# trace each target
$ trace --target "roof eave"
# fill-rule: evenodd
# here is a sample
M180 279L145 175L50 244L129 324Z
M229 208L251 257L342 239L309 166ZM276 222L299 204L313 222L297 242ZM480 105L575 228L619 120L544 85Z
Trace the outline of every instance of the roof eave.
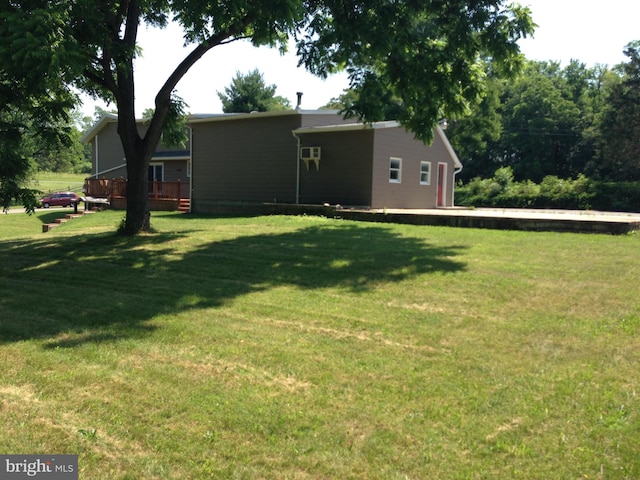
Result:
M85 144L90 142L104 127L106 124L111 123L117 120L117 115L112 113L105 113L81 138L81 143Z
M443 128L439 125L436 126L436 131L438 135L443 142L454 163L457 168L462 169L463 166L458 157L455 151L449 141Z
M294 110L286 110L262 112L240 113L227 113L208 115L202 115L197 118L188 119L190 124L201 123L240 120L247 119L264 118L284 116L301 115L316 114L314 115L330 114L334 115L340 112L337 110L309 110L298 109Z
M292 132L296 134L319 133L323 133L344 131L367 130L389 128L397 128L401 125L396 121L382 121L384 122L364 123L354 123L308 127L298 128Z

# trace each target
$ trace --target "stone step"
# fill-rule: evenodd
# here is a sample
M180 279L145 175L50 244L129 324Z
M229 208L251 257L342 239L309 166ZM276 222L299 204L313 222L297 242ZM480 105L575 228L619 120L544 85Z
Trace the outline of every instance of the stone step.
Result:
M68 221L73 219L82 217L83 215L96 213L99 210L86 210L81 213L75 214L65 214L65 216L54 220L54 223L42 224L42 232L45 233L50 231L54 228Z

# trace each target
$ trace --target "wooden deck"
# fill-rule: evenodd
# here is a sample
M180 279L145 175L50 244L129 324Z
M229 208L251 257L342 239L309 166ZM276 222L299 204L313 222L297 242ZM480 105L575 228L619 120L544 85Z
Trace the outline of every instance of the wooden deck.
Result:
M190 211L189 183L178 181L173 182L163 181L154 181L148 183L148 188L149 208L154 211L159 210L163 210L167 211L176 210L186 212ZM96 199L101 199L109 204L111 208L118 209L126 209L126 179L122 178L101 179L89 178L85 180L84 188L85 196Z

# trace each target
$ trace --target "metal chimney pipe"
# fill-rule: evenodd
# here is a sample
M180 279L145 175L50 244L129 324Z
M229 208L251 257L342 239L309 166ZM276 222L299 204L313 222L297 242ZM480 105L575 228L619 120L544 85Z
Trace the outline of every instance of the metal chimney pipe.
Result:
M297 97L297 101L296 110L300 108L302 99L303 92L296 92Z

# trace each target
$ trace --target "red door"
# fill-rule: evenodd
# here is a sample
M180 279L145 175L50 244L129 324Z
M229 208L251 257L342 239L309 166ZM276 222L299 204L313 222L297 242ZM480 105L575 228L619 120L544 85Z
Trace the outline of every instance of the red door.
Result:
M447 165L444 163L438 163L437 186L437 207L441 207L445 206L446 192L446 175Z

